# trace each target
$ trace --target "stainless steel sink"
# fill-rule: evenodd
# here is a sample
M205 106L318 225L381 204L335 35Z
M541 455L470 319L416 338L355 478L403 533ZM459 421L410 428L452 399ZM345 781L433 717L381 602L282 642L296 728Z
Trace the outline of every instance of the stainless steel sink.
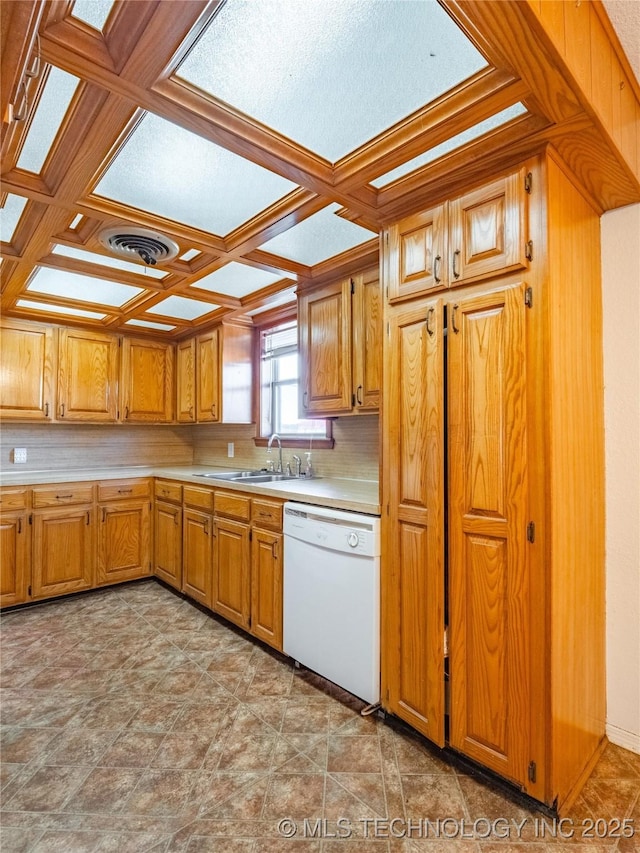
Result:
M192 475L202 477L227 481L233 481L237 482L242 481L257 483L276 482L286 480L298 479L292 475L259 470L257 471L236 471L210 472Z

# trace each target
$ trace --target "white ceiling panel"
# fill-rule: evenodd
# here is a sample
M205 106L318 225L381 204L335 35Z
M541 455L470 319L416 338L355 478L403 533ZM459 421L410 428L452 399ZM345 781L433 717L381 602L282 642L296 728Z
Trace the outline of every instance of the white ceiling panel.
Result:
M79 78L52 66L17 163L19 168L36 173L40 172L79 83Z
M410 160L393 170L370 182L377 188L385 186L425 165L434 161L445 154L451 152L469 142L526 113L526 109L523 104L517 103L437 145L420 155Z
M140 319L133 319L125 322L124 325L141 327L151 329L165 331L171 331L175 329L175 325L171 325L157 322L148 321Z
M12 194L7 194L4 206L0 210L0 240L11 243L16 228L27 202L26 198Z
M114 0L75 0L72 11L72 15L88 24L98 30L102 30L112 8L114 4Z
M153 114L146 114L95 189L96 194L163 216L217 235L225 235L296 188L295 184Z
M38 267L27 287L26 291L77 300L81 302L89 302L118 307L122 306L141 293L144 289L107 280L97 278L73 272L45 267Z
M212 303L207 303L196 300L174 295L163 300L151 308L146 309L148 314L158 314L177 318L185 320L194 320L217 309L219 306Z
M100 320L104 319L105 315L97 312L65 306L41 303L30 300L18 299L16 303L17 307L24 308L73 317Z
M340 210L340 204L332 204L281 234L263 244L260 248L271 253L278 254L295 261L311 266L341 253L374 238L377 234L336 215L335 211Z
M486 61L435 0L397 0L393 3L368 0L325 0L321 2L301 2L297 0L229 0L221 8L199 42L178 69L179 76L329 160L337 160L487 65Z
M286 273L275 274L236 262L232 262L218 270L193 283L195 287L240 298L254 291L259 290L284 278L291 277Z

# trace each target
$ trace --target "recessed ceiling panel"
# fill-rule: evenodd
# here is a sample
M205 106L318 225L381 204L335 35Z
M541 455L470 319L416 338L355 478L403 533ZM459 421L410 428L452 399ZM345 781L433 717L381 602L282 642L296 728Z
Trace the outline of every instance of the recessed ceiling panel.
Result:
M100 320L104 319L105 315L92 311L65 306L41 303L30 300L18 299L15 305L18 307L75 317Z
M181 260L189 261L201 254L200 250L194 249L190 249L183 254L179 256Z
M254 291L259 290L283 278L289 277L287 273L274 274L236 262L232 262L192 284L195 287L240 298Z
M146 114L95 189L96 194L193 226L209 233L225 235L297 187L293 183L153 114Z
M88 24L98 30L102 30L112 8L114 4L114 0L75 0L72 11L72 15Z
M81 302L88 302L120 307L141 293L144 289L73 272L45 267L37 267L36 272L27 287L26 291L77 300Z
M429 150L376 179L370 182L379 189L408 174L471 141L477 139L492 130L527 112L523 104L517 103L435 146Z
M36 173L40 172L70 104L79 82L78 78L53 66L52 66L17 163L19 168Z
M290 259L311 266L341 253L374 238L377 234L335 214L341 207L337 203L327 207L262 245L261 249Z
M98 264L115 269L125 270L136 274L148 276L157 279L161 279L167 276L168 272L141 264L138 264L115 258L60 244L55 246L52 252L54 254Z
M157 322L153 322L144 320L133 319L131 320L127 320L124 325L136 326L146 328L165 331L171 331L175 329L175 326Z
M212 303L207 303L179 296L170 296L154 306L150 308L146 309L148 314L158 314L185 320L194 320L217 309L219 306Z
M0 239L5 242L11 243L14 233L27 201L26 198L12 194L7 194L4 206L0 210Z
M229 0L219 10L207 30L178 69L179 76L329 160L338 159L488 65L486 61L435 0L338 0L307 2L296 0Z

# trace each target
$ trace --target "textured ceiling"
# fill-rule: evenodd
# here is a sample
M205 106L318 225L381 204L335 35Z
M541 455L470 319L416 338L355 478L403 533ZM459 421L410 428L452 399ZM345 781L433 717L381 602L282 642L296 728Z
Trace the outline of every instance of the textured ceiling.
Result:
M640 0L603 0L603 3L637 79L640 83Z

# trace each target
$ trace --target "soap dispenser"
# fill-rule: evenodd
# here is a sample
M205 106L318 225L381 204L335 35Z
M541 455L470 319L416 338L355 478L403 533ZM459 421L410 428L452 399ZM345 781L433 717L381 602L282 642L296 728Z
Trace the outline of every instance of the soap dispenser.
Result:
M313 454L309 451L305 453L306 460L306 464L305 477L308 478L312 478L314 473L313 470L311 456Z

